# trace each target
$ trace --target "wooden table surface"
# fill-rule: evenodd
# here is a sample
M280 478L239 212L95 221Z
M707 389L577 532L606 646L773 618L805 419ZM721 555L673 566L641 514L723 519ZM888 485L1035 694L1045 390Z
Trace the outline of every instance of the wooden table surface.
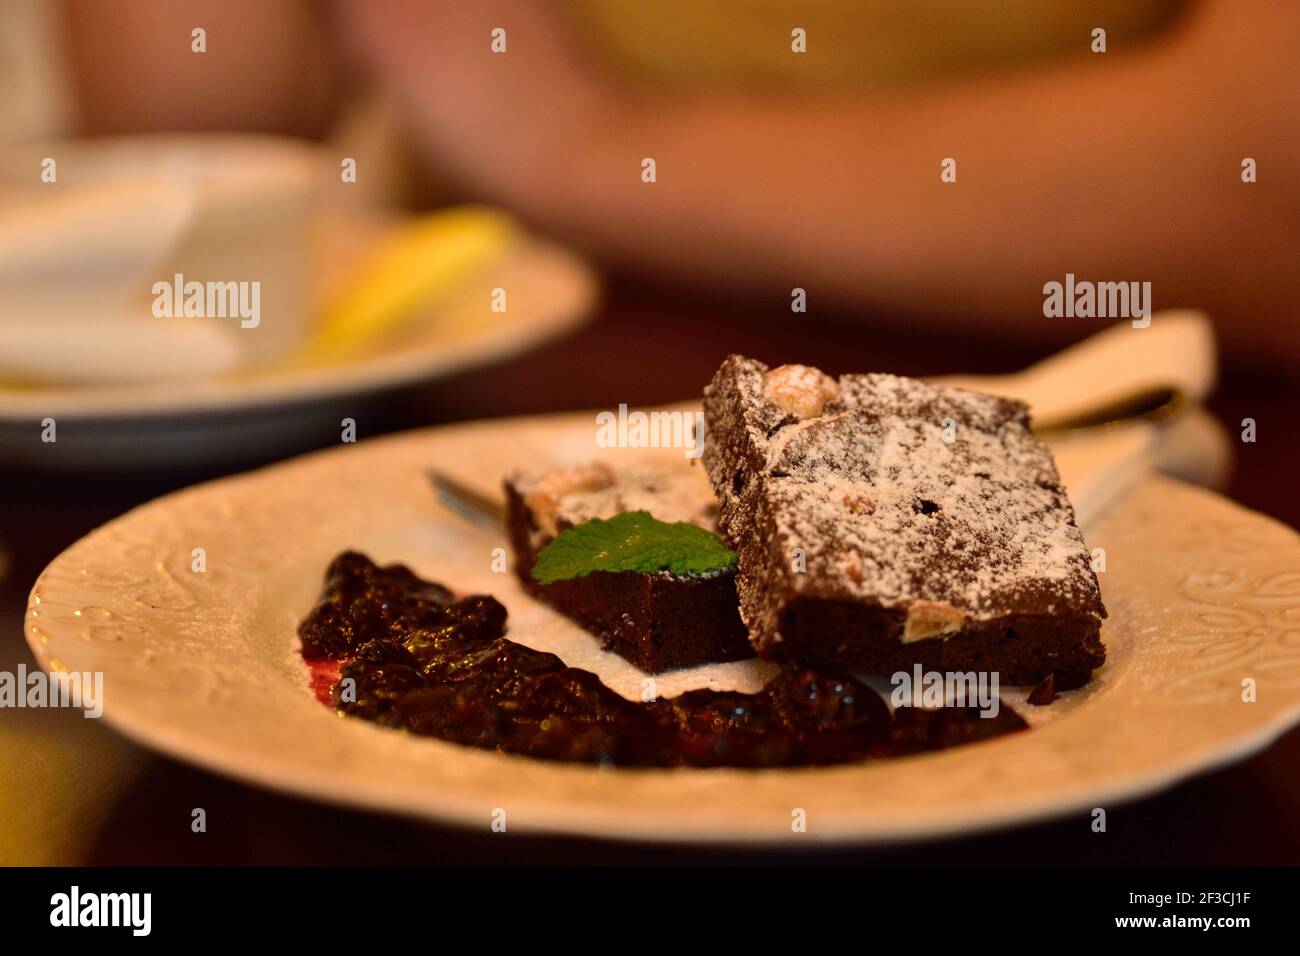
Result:
M870 851L742 852L472 833L317 805L239 784L150 753L124 740L102 721L84 720L77 711L0 711L0 863L141 864L623 863L806 862L974 863L1300 864L1300 730L1292 731L1265 752L1227 769L1201 776L1163 794L1110 811L1108 833L1095 835L1083 817L983 836ZM784 300L765 305L710 300L691 290L665 290L624 283L611 289L595 323L557 343L503 365L389 396L358 419L362 436L435 423L524 413L667 402L696 395L723 356L735 350L774 362L801 361L836 371L886 370L907 374L1012 371L1045 354L1042 346L1019 347L878 328L846 315L791 315ZM131 507L175 488L255 463L201 472L76 476L0 470L0 540L10 553L10 569L0 584L0 670L35 665L21 635L21 617L31 583L44 565L79 536ZM1259 422L1259 441L1237 446L1237 468L1227 494L1294 527L1300 524L1294 432L1300 409L1293 373L1228 367L1209 408L1235 433L1243 416ZM208 833L191 833L191 810L207 811Z

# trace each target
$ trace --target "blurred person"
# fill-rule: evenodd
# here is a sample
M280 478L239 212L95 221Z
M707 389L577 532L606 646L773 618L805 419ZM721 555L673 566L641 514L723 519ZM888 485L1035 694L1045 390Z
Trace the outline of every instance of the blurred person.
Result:
M496 201L615 265L755 295L806 287L813 312L823 302L933 332L1016 337L1048 345L1096 331L1096 324L1043 317L1043 285L1072 273L1083 281L1151 281L1155 308L1197 306L1213 314L1230 353L1293 366L1300 357L1300 332L1295 331L1296 255L1300 248L1299 5L1287 0L1171 2L1164 0L989 0L899 4L893 0L821 0L793 5L769 0L694 2L339 0L333 3L173 0L65 0L67 46L84 130L237 128L320 136L337 120L340 95L357 61L400 106L410 133L433 169L470 195ZM201 23L209 33L206 57L190 54L189 30ZM1248 156L1258 163L1258 183L1243 183L1240 164ZM507 52L491 53L491 30L506 29ZM940 182L940 162L956 159L957 182ZM1107 29L1105 54L1090 52L1095 27ZM794 27L806 29L806 54L790 48ZM640 179L645 157L656 160L656 182Z

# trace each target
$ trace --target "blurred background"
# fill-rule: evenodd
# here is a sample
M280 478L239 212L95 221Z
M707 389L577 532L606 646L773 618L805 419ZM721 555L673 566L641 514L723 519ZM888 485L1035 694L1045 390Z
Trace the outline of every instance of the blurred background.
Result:
M1300 510L1291 491L1300 343L1296 302L1300 227L1300 6L1286 0L934 0L452 2L444 0L0 0L0 597L6 661L26 657L19 625L29 583L57 552L104 520L170 489L339 441L341 420L354 419L359 437L445 421L691 398L728 352L845 370L921 375L1010 373L1117 323L1113 318L1046 318L1043 284L1066 279L1150 283L1154 309L1197 308L1210 315L1220 347L1219 385L1206 405L1228 434L1234 460L1215 479L1231 497L1296 526ZM217 785L286 826L296 806L153 758L98 727L49 727L67 715L28 712L8 732L61 740L68 758L96 747L133 796ZM1300 747L1294 733L1265 757L1149 803L1186 816L1215 799L1265 802L1233 819L1269 818ZM233 317L159 316L155 282L258 282L257 327ZM129 852L120 841L88 848L68 832L47 846L52 858L116 861ZM106 790L94 819L143 826L123 797ZM1157 827L1134 837L1149 862L1179 862ZM1035 860L1054 846L1050 828L1025 835L1017 852ZM362 816L332 815L359 847L374 832ZM302 848L251 828L289 863ZM1236 441L1245 418L1258 422L1256 442ZM1224 835L1224 851L1257 835Z
M1081 280L1150 282L1155 308L1194 307L1209 312L1231 365L1289 374L1300 360L1295 304L1300 218L1295 47L1300 18L1294 4L1170 0L870 2L534 2L94 0L2 0L3 21L0 191L11 225L1 234L0 319L7 348L0 375L11 387L140 384L292 368L327 357L342 366L389 349L446 307L466 280L539 238L593 264L611 295L595 326L545 357L586 356L580 376L565 361L530 360L530 382L502 373L460 390L466 412L495 414L583 403L693 395L724 351L751 348L772 359L844 356L828 365L932 372L1012 369L1111 324L1105 319L1043 317L1043 284L1073 274ZM185 269L189 278L260 278L266 297L262 327L218 345L208 323L156 322L129 336L146 281ZM548 289L570 314L517 324L515 336L568 333L590 307L588 274L566 257L569 272ZM504 321L483 295L458 328ZM451 223L428 214L469 203L487 204ZM953 159L954 183L940 181L942 160ZM380 371L364 387L395 384Z

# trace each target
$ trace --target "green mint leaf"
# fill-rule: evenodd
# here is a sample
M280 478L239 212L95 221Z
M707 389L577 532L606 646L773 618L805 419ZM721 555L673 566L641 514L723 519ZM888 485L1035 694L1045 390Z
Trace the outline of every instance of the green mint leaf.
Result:
M715 534L688 522L667 523L654 519L646 510L620 513L609 519L592 519L563 531L542 549L531 572L533 578L542 584L583 577L595 571L652 573L665 570L677 575L708 572L732 567L737 557Z

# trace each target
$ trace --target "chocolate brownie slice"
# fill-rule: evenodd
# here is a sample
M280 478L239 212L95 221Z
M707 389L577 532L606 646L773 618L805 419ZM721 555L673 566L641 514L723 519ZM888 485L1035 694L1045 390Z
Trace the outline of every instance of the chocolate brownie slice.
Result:
M763 656L887 675L920 664L929 671L996 671L1004 684L1032 685L1053 674L1058 690L1081 686L1105 658L1099 632L1105 612L1083 539L1048 449L1030 433L1027 407L1016 401L884 374L846 375L836 380L811 367L790 365L773 368L734 354L725 361L705 392L705 465L720 504L720 529L738 555L738 594L752 645Z
M541 585L530 574L541 550L563 530L594 518L609 518L623 512L643 510L664 522L686 521L716 531L716 503L700 470L684 462L676 466L633 466L616 471L602 464L578 465L539 475L510 475L505 482L509 532L516 557L515 569L526 589L600 637L606 646L647 672L656 673L672 668L753 657L738 611L734 568L699 574L687 574L596 571L580 578Z

